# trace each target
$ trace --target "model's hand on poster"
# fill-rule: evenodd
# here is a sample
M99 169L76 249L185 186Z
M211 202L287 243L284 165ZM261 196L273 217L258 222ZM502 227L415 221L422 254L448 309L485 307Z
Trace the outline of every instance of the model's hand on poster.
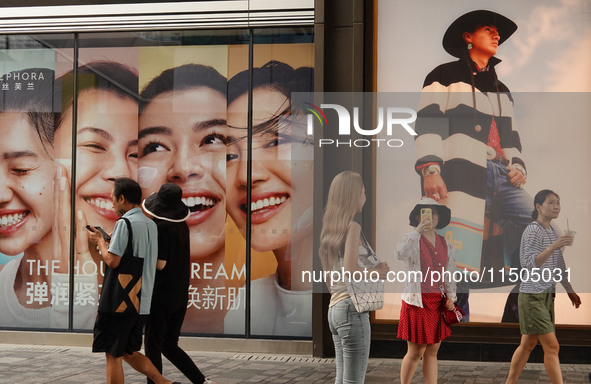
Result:
M70 220L70 201L69 190L70 184L68 178L68 173L66 167L60 163L56 162L56 174L54 182L54 205L53 228L52 234L53 238L53 250L54 260L58 260L59 264L56 272L62 274L67 274L69 271L69 244L70 232L68 229L68 224Z
M526 181L525 175L520 171L514 167L508 164L507 168L509 172L508 171L507 177L508 181L514 186L518 188L522 188Z
M433 199L437 201L447 198L447 189L445 183L442 178L440 174L432 174L424 177L424 183L423 181L424 189L424 196Z
M76 227L75 244L76 256L76 260L80 262L81 265L88 261L92 261L92 257L90 253L88 243L88 231L86 230L87 220L85 214L81 209L76 212L76 218L75 222Z
M70 256L70 232L69 228L71 203L70 192L70 185L67 168L61 164L57 164L56 177L54 184L54 205L55 209L53 230L54 242L54 259L59 260L59 266L55 272L65 274L69 273ZM92 260L88 247L87 231L83 229L86 224L86 220L82 212L78 211L76 218L76 260L81 267L85 262Z

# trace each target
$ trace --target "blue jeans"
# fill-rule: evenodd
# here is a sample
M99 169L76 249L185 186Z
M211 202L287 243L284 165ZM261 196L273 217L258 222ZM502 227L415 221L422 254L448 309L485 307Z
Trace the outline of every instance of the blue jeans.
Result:
M502 255L498 255L499 258L498 263L507 268L515 267L516 268L520 267L519 258L519 251L522 233L526 226L532 221L531 214L534 208L533 200L529 193L522 189L514 187L507 179L508 170L506 166L496 161L487 161L487 182L486 205L485 214L495 226L502 228L501 251ZM493 236L491 231L488 235L489 239ZM493 225L489 225L492 231ZM485 261L483 264L488 265Z
M534 208L533 199L528 192L512 185L507 178L508 170L506 166L497 161L487 160L487 176L485 210L485 217L490 221L489 228L490 232L485 234L487 238L483 243L481 259L481 266L497 271L504 268L520 268L519 252L521 236L526 226L532 221L531 214ZM460 281L457 285L458 305L467 313L461 321L469 321L470 313L468 300L470 288L469 284ZM509 318L513 315L517 315L517 311L512 309L508 302L502 318ZM494 228L502 230L502 234L492 233ZM492 280L496 282L501 281L501 277L497 276Z
M369 355L371 334L369 316L369 312L358 313L349 297L330 307L328 313L328 320L334 343L335 349L336 373L335 384L364 384Z
M532 222L531 214L534 209L533 200L529 193L522 189L513 186L507 179L508 170L506 166L497 161L487 160L486 214L490 216L494 221L502 220L525 226Z

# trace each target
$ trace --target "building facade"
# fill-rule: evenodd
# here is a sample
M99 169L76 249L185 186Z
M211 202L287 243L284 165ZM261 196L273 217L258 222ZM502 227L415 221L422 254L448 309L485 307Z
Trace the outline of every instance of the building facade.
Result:
M113 178L125 176L138 180L146 197L168 181L180 184L191 213L191 283L183 335L198 348L206 345L220 349L280 350L324 356L334 353L326 319L329 296L322 282L304 280L304 272L321 270L316 255L324 204L333 175L350 168L362 174L369 202L359 220L380 255L396 268L401 268L392 257L395 239L408 229L405 216L419 196L419 179L411 170L415 160L412 135L397 121L391 131L367 132L379 123L382 104L417 111L423 77L439 58L423 58L414 44L439 44L446 27L463 12L455 6L442 13L435 38L424 30L418 38L409 37L401 26L410 29L423 12L405 1L351 0L118 2L54 1L22 6L8 2L0 8L0 43L4 126L4 159L6 171L0 244L2 298L0 302L0 341L41 334L50 340L73 338L91 332L101 287L103 264L85 237L84 225L99 225L109 232L118 218L108 201ZM504 350L512 351L519 338L519 326L501 319L507 295L515 283L472 288L472 321L458 326L446 347L449 358L495 360ZM384 310L372 314L372 355L403 356L406 344L396 339L400 287L390 286ZM581 351L588 351L591 335L587 313L570 312L557 320L564 360L580 361ZM524 95L526 103L566 103L577 113L588 101L589 81L583 89L558 88L560 95L524 86L520 89L543 97ZM321 104L338 104L352 111L357 106L362 112L352 115L360 127L343 139L333 112ZM584 212L573 208L587 202L584 197L567 194L573 202L568 218L580 234L590 229L583 224ZM311 107L324 110L324 121L310 123ZM574 17L585 37L589 32L589 19ZM587 240L580 236L572 252L581 253ZM516 9L514 17L526 22L531 13ZM530 177L536 187L547 182L533 172ZM410 66L425 72L418 76L404 75ZM588 115L580 115L571 124L588 122ZM577 271L588 267L588 262L574 262ZM573 270L573 284L584 279ZM583 282L578 292L590 292Z

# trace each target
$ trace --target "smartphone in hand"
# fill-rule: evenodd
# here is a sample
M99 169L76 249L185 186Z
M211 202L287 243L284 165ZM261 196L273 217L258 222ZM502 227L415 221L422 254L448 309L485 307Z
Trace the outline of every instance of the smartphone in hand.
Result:
M101 234L105 241L110 242L111 238L100 226L97 226L93 227L89 225L87 225L86 228L91 231L93 232L97 231Z
M420 210L421 216L421 221L422 221L426 218L428 218L431 222L432 220L432 209L430 208L421 208L421 212Z

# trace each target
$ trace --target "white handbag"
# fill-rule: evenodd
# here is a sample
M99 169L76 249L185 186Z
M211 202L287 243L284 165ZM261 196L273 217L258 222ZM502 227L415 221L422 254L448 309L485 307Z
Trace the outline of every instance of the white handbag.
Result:
M367 255L359 255L359 259L358 263L360 268L368 268L367 279L357 279L351 278L347 283L347 288L351 299L357 311L360 313L377 310L382 308L384 303L384 282L381 278L374 282L369 276L370 270L374 268L381 262L369 244L362 231L361 233L364 248L368 251Z

